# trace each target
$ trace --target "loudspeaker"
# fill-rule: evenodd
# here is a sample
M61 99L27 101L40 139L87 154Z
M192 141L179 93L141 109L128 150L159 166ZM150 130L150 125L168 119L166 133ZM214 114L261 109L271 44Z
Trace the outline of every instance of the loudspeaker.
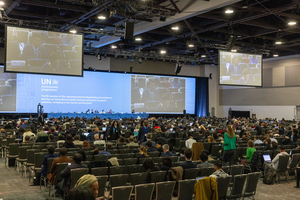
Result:
M179 73L180 73L182 67L180 63L176 63L175 71L174 71L176 75Z
M134 22L126 22L125 25L125 39L132 40L133 40L134 30Z

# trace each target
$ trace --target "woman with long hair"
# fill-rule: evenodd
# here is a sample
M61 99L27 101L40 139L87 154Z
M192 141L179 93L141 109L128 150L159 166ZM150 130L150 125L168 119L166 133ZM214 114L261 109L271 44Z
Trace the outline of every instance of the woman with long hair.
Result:
M234 163L234 151L236 148L236 137L234 133L233 129L231 125L227 125L226 132L224 135L223 149L224 149L223 157L223 161L226 163L229 162L229 165L233 165Z
M115 140L119 139L119 138L121 135L121 129L117 121L114 121L112 124L112 126L109 131L108 138L110 140Z
M71 134L67 134L65 140L65 144L64 142L63 147L68 148L75 148L75 146L73 142L73 138Z

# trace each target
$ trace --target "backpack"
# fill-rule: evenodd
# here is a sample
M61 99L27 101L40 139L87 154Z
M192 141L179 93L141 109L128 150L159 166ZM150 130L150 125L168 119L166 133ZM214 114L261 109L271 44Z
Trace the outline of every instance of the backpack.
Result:
M271 172L270 170L264 175L263 182L263 183L268 184L274 184L276 176L276 173L275 172Z

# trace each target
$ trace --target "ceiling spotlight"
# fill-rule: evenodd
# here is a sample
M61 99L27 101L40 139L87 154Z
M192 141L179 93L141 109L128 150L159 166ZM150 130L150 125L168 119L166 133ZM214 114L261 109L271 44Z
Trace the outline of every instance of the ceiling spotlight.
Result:
M170 29L175 30L179 30L179 27L178 26L174 26Z
M206 55L204 54L200 56L203 58L206 58Z
M293 20L292 20L288 22L288 25L293 26L297 24L297 22Z
M103 15L99 15L101 16L98 16L98 19L103 20L107 18Z
M194 44L189 44L188 46L189 48L193 48L194 46Z
M140 38L135 38L135 41L142 41L142 39Z
M112 45L111 47L112 49L116 49L118 47L116 45Z
M71 28L70 33L73 33L74 34L78 32L74 29L72 29Z
M161 50L160 53L162 54L166 54L166 51L165 50Z
M278 57L279 55L278 54L274 54L273 57Z
M235 52L234 53L238 51L236 49L232 49L231 52Z
M227 14L231 14L235 12L231 9L228 9L224 12Z
M282 44L282 41L276 41L275 44L278 45Z
M0 6L3 6L4 4L4 2L2 1L0 1Z

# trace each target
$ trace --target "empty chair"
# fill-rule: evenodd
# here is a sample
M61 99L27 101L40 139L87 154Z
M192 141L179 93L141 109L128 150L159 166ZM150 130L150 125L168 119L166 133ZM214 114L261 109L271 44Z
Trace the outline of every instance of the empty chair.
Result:
M131 185L136 185L148 183L147 182L148 173L144 172L145 173L134 173L130 174L130 181Z
M142 164L137 164L135 165L129 165L127 166L127 170L128 174L137 173L141 172L142 170Z
M152 200L152 197L155 185L154 183L149 183L151 184L145 184L135 185L135 200Z
M219 177L215 180L217 180L218 188L218 195L219 199L223 199L226 198L228 190L229 184L230 184L231 176L226 176L228 177Z
M230 174L230 175L234 176L237 175L242 174L244 167L243 165L233 165L232 167L231 165Z
M96 176L96 177L98 180L98 197L102 197L104 196L106 183L108 179L108 176Z
M91 174L92 174L96 176L101 176L108 175L108 167L100 167L96 168L91 168Z
M147 154L151 157L159 157L160 153L159 151L153 151L155 152L150 152Z
M211 157L215 159L218 158L219 154L219 152L222 148L222 146L218 145L213 145L212 148Z
M133 186L123 186L119 187L116 187L112 188L112 200L130 200L131 193L133 189Z
M227 197L225 198L230 199L236 199L241 198L243 194L243 190L247 175L236 175L235 177L234 175L233 181L234 179L232 190L227 193Z
M123 174L125 173L126 166L114 166L109 168L110 174L110 175Z
M34 162L35 164L34 159L34 154L41 151L38 150L40 149L28 149L27 152L27 162L25 162L23 166L24 168L24 173L25 175L24 175L26 179L26 174L27 167L33 166L35 165Z
M127 158L129 159L124 159L123 163L124 161L124 165L133 165L137 163L138 159L136 158Z
M6 167L6 162L8 167L9 159L16 159L18 157L20 144L16 143L10 143L9 146L9 154L5 155L5 165Z
M278 183L279 183L280 179L280 174L284 173L286 177L286 179L289 183L289 176L287 167L289 160L289 156L279 156L278 167L276 171L276 175Z
M111 175L110 178L110 188L122 186L126 186L127 180L129 175L127 174L120 174L118 175Z
M156 200L172 200L173 192L175 185L176 182L174 181L168 181L166 182L160 182L156 183Z
M208 167L206 168L201 168L200 171L200 175L201 177L205 176L209 176L215 171L214 167Z
M103 161L103 162L107 160L107 155L94 155L94 161Z
M183 179L194 179L199 175L200 169L198 168L192 168L188 169L185 169L183 175Z
M194 186L196 182L195 178L194 180L182 180L178 181L178 200L192 200L193 198L193 196Z
M247 177L246 186L243 196L243 198L248 197L254 196L256 192L258 181L260 176L260 172L257 172L253 173L249 173Z
M90 169L87 168L82 168L78 169L71 169L71 184L70 189L72 189L75 185L76 183L83 175L88 174L88 170Z
M158 171L156 172L150 172L150 179L151 183L154 183L161 182L165 181L167 173L167 171Z

